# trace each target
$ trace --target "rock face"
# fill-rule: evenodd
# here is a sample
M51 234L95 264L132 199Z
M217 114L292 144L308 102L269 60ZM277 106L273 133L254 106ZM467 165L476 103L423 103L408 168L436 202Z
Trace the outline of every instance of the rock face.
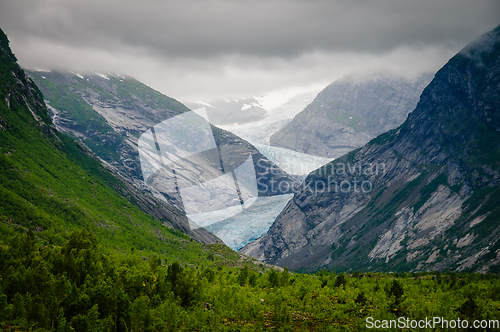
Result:
M15 104L25 105L33 117L45 138L58 148L62 148L62 143L56 134L56 129L49 115L43 102L43 98L38 88L33 82L18 65L16 56L11 51L8 38L0 28L0 64L6 72L10 72L10 75L1 74L4 80L5 85L0 86L0 92L5 99L6 105L8 109L14 108ZM5 132L12 127L8 122L0 116L0 130ZM16 88L9 88L10 85Z
M243 248L241 252L267 262L297 270L314 270L325 268L333 270L408 271L441 270L495 272L499 270L500 254L500 26L463 49L442 68L423 92L417 106L401 126L377 137L361 148L353 151L309 175L302 190L296 194L276 220L266 235Z
M27 71L43 92L54 123L57 129L78 139L105 163L107 167L128 184L131 194L140 205L143 210L162 220L169 220L173 227L181 230L201 242L211 242L219 240L203 229L191 230L187 220L183 213L183 205L179 195L160 192L144 183L137 146L138 139L143 132L162 121L191 110L179 102L152 89L132 78L117 75L83 74L64 72L45 72ZM266 196L288 193L281 190L271 191L269 183L293 182L288 175L258 152L251 144L228 132L212 126L216 143L224 149L225 153L232 156L231 161L235 163L242 162L251 154L259 180L259 195ZM272 188L291 188L291 186L276 186Z
M271 145L326 158L335 158L365 144L371 139L382 133L395 128L404 122L407 116L416 106L420 95L425 86L430 82L432 76L428 74L412 79L393 76L386 74L377 74L372 76L362 77L352 76L337 80L322 90L312 102L288 124L269 139Z

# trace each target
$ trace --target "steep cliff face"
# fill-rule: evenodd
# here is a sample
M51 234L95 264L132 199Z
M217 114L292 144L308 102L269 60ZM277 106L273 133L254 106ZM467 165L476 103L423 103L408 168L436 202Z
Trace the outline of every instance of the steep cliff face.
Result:
M500 26L469 45L450 60L436 75L423 92L417 106L401 126L377 137L361 148L351 152L309 175L302 191L295 195L264 237L242 248L242 252L268 262L297 269L312 270L323 268L335 270L412 270L498 271L500 254Z
M352 76L337 80L322 90L312 102L287 125L271 137L270 144L274 146L281 147L321 157L334 158L348 152L365 144L371 139L382 133L394 128L403 123L407 116L416 106L420 95L425 86L430 82L432 76L428 74L415 78L396 77L389 74L378 74L369 76Z
M15 106L22 105L27 108L31 116L29 122L31 124L36 124L43 134L45 138L49 139L54 145L60 147L60 141L55 134L56 130L54 126L43 102L43 97L39 89L17 64L17 60L10 48L7 36L0 29L0 64L2 84L0 87L0 92L6 104L8 110L13 111ZM5 132L12 126L7 120L0 117L0 130Z

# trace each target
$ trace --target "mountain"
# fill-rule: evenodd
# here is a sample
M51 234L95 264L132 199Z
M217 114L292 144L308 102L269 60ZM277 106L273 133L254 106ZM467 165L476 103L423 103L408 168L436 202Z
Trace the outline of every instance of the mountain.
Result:
M332 270L405 271L439 270L498 272L500 263L500 26L463 49L443 66L424 90L416 107L401 126L377 137L364 146L347 154L310 174L303 185L303 190L297 193L277 218L266 235L243 248L241 252L257 258L296 270L314 270L325 268Z
M316 157L291 150L270 146L269 141L270 137L286 125L312 101L316 97L317 92L308 91L310 92L303 92L290 96L284 92L261 96L257 98L248 98L240 100L252 100L255 105L266 104L270 104L264 100L271 98L273 103L278 105L269 108L263 118L257 117L246 123L233 123L224 125L220 125L220 127L246 140L254 146L267 158L289 174L294 175L300 175L301 179L313 170L326 163L331 159ZM207 107L206 104L198 104L188 103L188 105L194 109L198 107ZM232 112L237 113L241 111L241 106L232 109ZM214 102L210 101L208 105L218 105L218 101ZM231 101L234 103L240 99Z
M179 102L160 93L132 78L118 75L90 74L55 71L50 72L38 71L27 71L43 93L51 115L57 129L73 137L85 145L103 161L106 167L122 180L129 190L135 193L134 198L142 210L160 220L169 220L169 224L201 242L208 243L221 240L205 230L206 218L202 216L195 219L186 217L185 206L178 190L169 185L172 177L151 177L148 184L144 183L138 146L139 137L150 128L166 120L190 111L187 107ZM212 126L213 136L221 154L215 158L209 155L200 155L201 159L186 159L182 167L182 173L177 173L177 182L184 174L186 179L201 174L214 174L220 176L241 165L251 154L257 177L258 196L271 196L289 193L292 189L292 180L287 174L261 154L253 145L229 132ZM220 229L219 234L224 234L223 242L230 243L235 236L241 239L239 247L256 237L255 228L249 225L250 232L239 232L235 234ZM226 201L217 198L227 195L223 191L215 193L212 189L210 196L216 198L201 200L207 209L223 208ZM268 221L266 228L258 227L258 237L265 233L277 214L273 214L273 219ZM220 160L224 161L224 169L221 174ZM226 228L236 229L227 224ZM245 220L255 220L247 216ZM207 172L208 168L214 172Z
M0 217L1 245L17 234L32 231L46 244L60 245L70 231L84 228L96 234L108 251L129 252L138 249L148 255L152 253L168 253L171 258L178 257L190 262L190 256L198 256L199 246L193 239L206 243L221 242L218 238L204 230L191 231L185 217L117 178L107 171L88 149L67 136L57 131L51 119L40 90L18 65L10 49L8 39L0 29ZM180 246L187 249L184 253L176 253ZM140 210L151 211L151 216ZM181 231L191 234L192 238L185 235Z
M180 198L174 194L160 193L151 187L144 184L137 147L139 136L149 128L165 120L191 110L179 102L156 91L132 78L118 75L89 74L54 71L49 72L37 71L27 71L43 93L57 129L78 139L123 177L128 179L140 190L152 192L157 198L163 198L180 211L184 211ZM231 133L216 127L212 128L216 142L234 156L234 163L242 162L251 153L257 173L261 175L259 183L259 195L266 196L283 193L266 190L269 181L274 181L278 183L291 181L286 173L282 171L261 154L250 144ZM270 169L276 170L271 174Z
M314 100L287 125L271 136L270 145L285 148L312 155L328 158L335 158L365 144L371 139L402 124L410 111L414 109L422 91L432 78L429 74L422 75L416 78L408 78L379 73L367 76L349 76L338 80L329 85L318 94Z

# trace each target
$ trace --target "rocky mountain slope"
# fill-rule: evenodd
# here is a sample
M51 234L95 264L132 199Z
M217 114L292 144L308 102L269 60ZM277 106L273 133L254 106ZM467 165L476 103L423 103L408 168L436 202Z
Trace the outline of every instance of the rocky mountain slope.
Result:
M335 158L347 152L366 144L369 140L380 134L396 127L403 123L409 112L413 110L423 89L430 81L432 76L428 74L413 78L399 77L384 73L365 76L351 76L340 79L334 82L321 91L312 102L287 125L271 136L270 141L271 145L326 158Z
M299 270L315 270L323 267L334 270L409 271L439 270L499 272L500 258L500 26L467 46L438 71L429 85L425 88L415 109L401 126L377 137L361 148L353 151L309 175L301 192L296 194L276 220L266 235L243 248L241 252L269 262Z
M109 170L127 186L128 195L146 212L191 236L198 241L211 243L219 239L203 229L192 230L187 219L182 213L182 206L176 196L166 200L159 192L143 184L136 143L141 132L149 125L153 125L157 119L174 116L188 110L184 105L145 86L136 80L119 76L96 74L86 76L65 72L27 71L44 95L45 101L54 124L58 131L69 135L77 139L89 149L88 153L97 155Z
M144 184L137 147L138 137L149 128L165 120L190 110L181 103L154 90L132 78L118 75L84 74L54 71L50 72L36 71L27 71L43 93L57 129L79 139L85 144L98 156L124 177L131 180L133 184L142 190L153 190ZM287 175L256 150L252 145L231 133L216 127L212 127L217 145L230 150L232 155L245 157L252 154L257 173L261 174L259 195L266 196L283 193L266 191L268 181L285 182L290 181ZM168 196L167 201L182 211L182 203L174 196ZM234 163L242 161L235 157ZM275 170L272 174L271 169Z
M32 231L47 245L59 244L70 231L85 229L96 234L109 251L128 252L135 249L147 252L173 252L181 246L187 248L191 256L198 249L181 230L191 235L198 241L208 243L221 242L218 238L204 230L191 232L186 218L170 207L164 206L127 183L122 182L105 169L97 158L84 146L56 130L39 89L18 65L10 49L8 39L0 29L0 235L1 244L16 234ZM149 213L142 212L138 206Z

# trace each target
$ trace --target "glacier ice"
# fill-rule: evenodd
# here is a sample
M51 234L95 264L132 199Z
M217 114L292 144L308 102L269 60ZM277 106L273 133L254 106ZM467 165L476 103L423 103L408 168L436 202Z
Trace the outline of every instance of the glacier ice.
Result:
M295 115L301 111L308 103L314 99L315 94L302 94L296 98L292 98L288 103L271 109L265 118L258 121L243 124L221 125L220 127L233 133L253 144L263 155L288 173L294 175L299 179L303 179L312 171L333 160L301 153L291 150L270 146L269 141L270 136L279 130L292 120ZM259 197L251 207L226 219L220 221L220 214L224 211L215 211L197 217L194 221L222 239L226 245L235 250L239 250L244 246L262 236L266 233L276 218L293 196L292 194L278 196L266 197Z
M238 250L249 243L264 235L268 230L278 215L284 208L288 202L293 196L293 194L267 197L258 197L254 203L248 208L232 217L226 219L215 223L210 223L210 220L197 220L196 222L200 224L204 224L206 229L219 237L227 245L234 250Z

